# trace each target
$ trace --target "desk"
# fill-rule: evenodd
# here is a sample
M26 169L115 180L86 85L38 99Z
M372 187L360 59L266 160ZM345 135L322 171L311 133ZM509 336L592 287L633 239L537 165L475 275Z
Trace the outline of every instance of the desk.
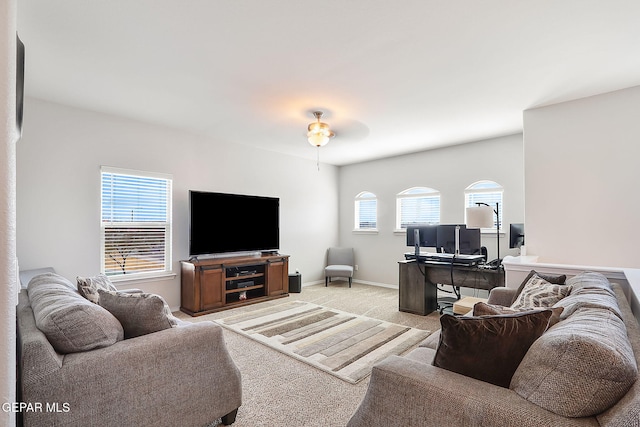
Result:
M457 287L466 287L478 289L490 290L495 287L504 286L504 271L480 268L475 266L453 265L447 263L433 262L422 262L418 265L414 260L404 260L399 262L399 310L420 315L427 315L437 309L437 284L451 285Z

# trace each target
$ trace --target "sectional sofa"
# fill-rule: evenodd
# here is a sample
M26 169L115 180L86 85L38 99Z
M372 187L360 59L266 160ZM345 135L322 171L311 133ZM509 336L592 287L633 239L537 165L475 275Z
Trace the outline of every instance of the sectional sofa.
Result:
M451 329L443 330L431 336L419 347L404 357L392 356L374 366L366 395L349 422L348 427L385 427L391 425L414 426L567 426L640 427L640 383L637 379L640 362L640 328L619 285L611 283L601 274L585 272L556 285L566 294L553 305L554 313L543 306L535 310L537 314L525 313L502 314L461 320L442 318L447 322L466 324L496 321L497 317L515 317L520 321L526 316L552 316L560 312L553 326L546 325L543 332L522 353L524 358L513 365L515 370L505 384L499 385L476 378L497 378L491 370L507 369L510 363L499 362L503 367L492 366L492 360L486 360L486 369L480 361L475 372L473 366L464 368L436 366L440 353L455 350L456 341L450 338ZM488 304L493 307L512 306L523 289L497 288L490 292ZM484 328L493 329L494 324L484 323ZM510 349L509 355L517 354L519 349ZM474 339L485 336L476 331ZM494 354L499 358L505 354Z

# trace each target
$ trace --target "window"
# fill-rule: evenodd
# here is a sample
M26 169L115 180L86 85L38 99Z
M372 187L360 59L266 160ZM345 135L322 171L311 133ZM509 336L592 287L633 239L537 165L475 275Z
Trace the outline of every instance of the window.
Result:
M501 230L502 229L503 205L503 187L494 181L482 180L470 185L465 191L465 207L473 207L477 206L476 202L485 203L495 209L497 202L499 207ZM494 218L494 224L492 229L483 229L483 231L496 231L496 223Z
M408 225L417 224L439 224L440 220L440 193L436 190L424 187L415 187L406 190L398 194L397 198L396 215L396 229L406 229Z
M355 199L355 230L377 230L377 199L375 194L368 192L360 192Z
M103 167L101 167L101 271L111 277L122 277L126 275L140 275L145 273L149 275L171 271L171 213L172 181L171 176Z

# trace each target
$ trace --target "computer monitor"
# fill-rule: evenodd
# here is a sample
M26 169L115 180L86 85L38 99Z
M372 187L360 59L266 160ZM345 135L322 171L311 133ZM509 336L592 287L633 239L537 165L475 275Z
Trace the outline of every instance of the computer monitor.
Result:
M514 224L510 224L510 236L509 240L510 244L509 245L510 248L520 248L524 243L524 223L516 223Z
M437 241L437 232L438 226L436 225L416 224L418 225L412 225L407 227L406 238L407 242L407 246L415 247L415 231L418 230L419 234L419 247L436 247Z
M437 244L438 250L447 253L455 253L455 239L456 227L460 227L459 232L459 246L460 254L466 254L470 255L477 254L481 254L481 240L480 229L467 229L465 224L457 225L438 225Z

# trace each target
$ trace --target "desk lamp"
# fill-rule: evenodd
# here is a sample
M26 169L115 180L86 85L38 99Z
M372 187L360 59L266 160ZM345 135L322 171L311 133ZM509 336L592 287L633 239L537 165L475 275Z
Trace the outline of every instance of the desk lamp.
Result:
M500 227L499 208L499 203L496 203L496 208L494 209L488 204L481 202L476 202L477 207L470 207L466 208L466 226L469 228L489 228L493 227L493 214L496 213L496 233L497 255L498 265L500 265L500 257L499 234Z

